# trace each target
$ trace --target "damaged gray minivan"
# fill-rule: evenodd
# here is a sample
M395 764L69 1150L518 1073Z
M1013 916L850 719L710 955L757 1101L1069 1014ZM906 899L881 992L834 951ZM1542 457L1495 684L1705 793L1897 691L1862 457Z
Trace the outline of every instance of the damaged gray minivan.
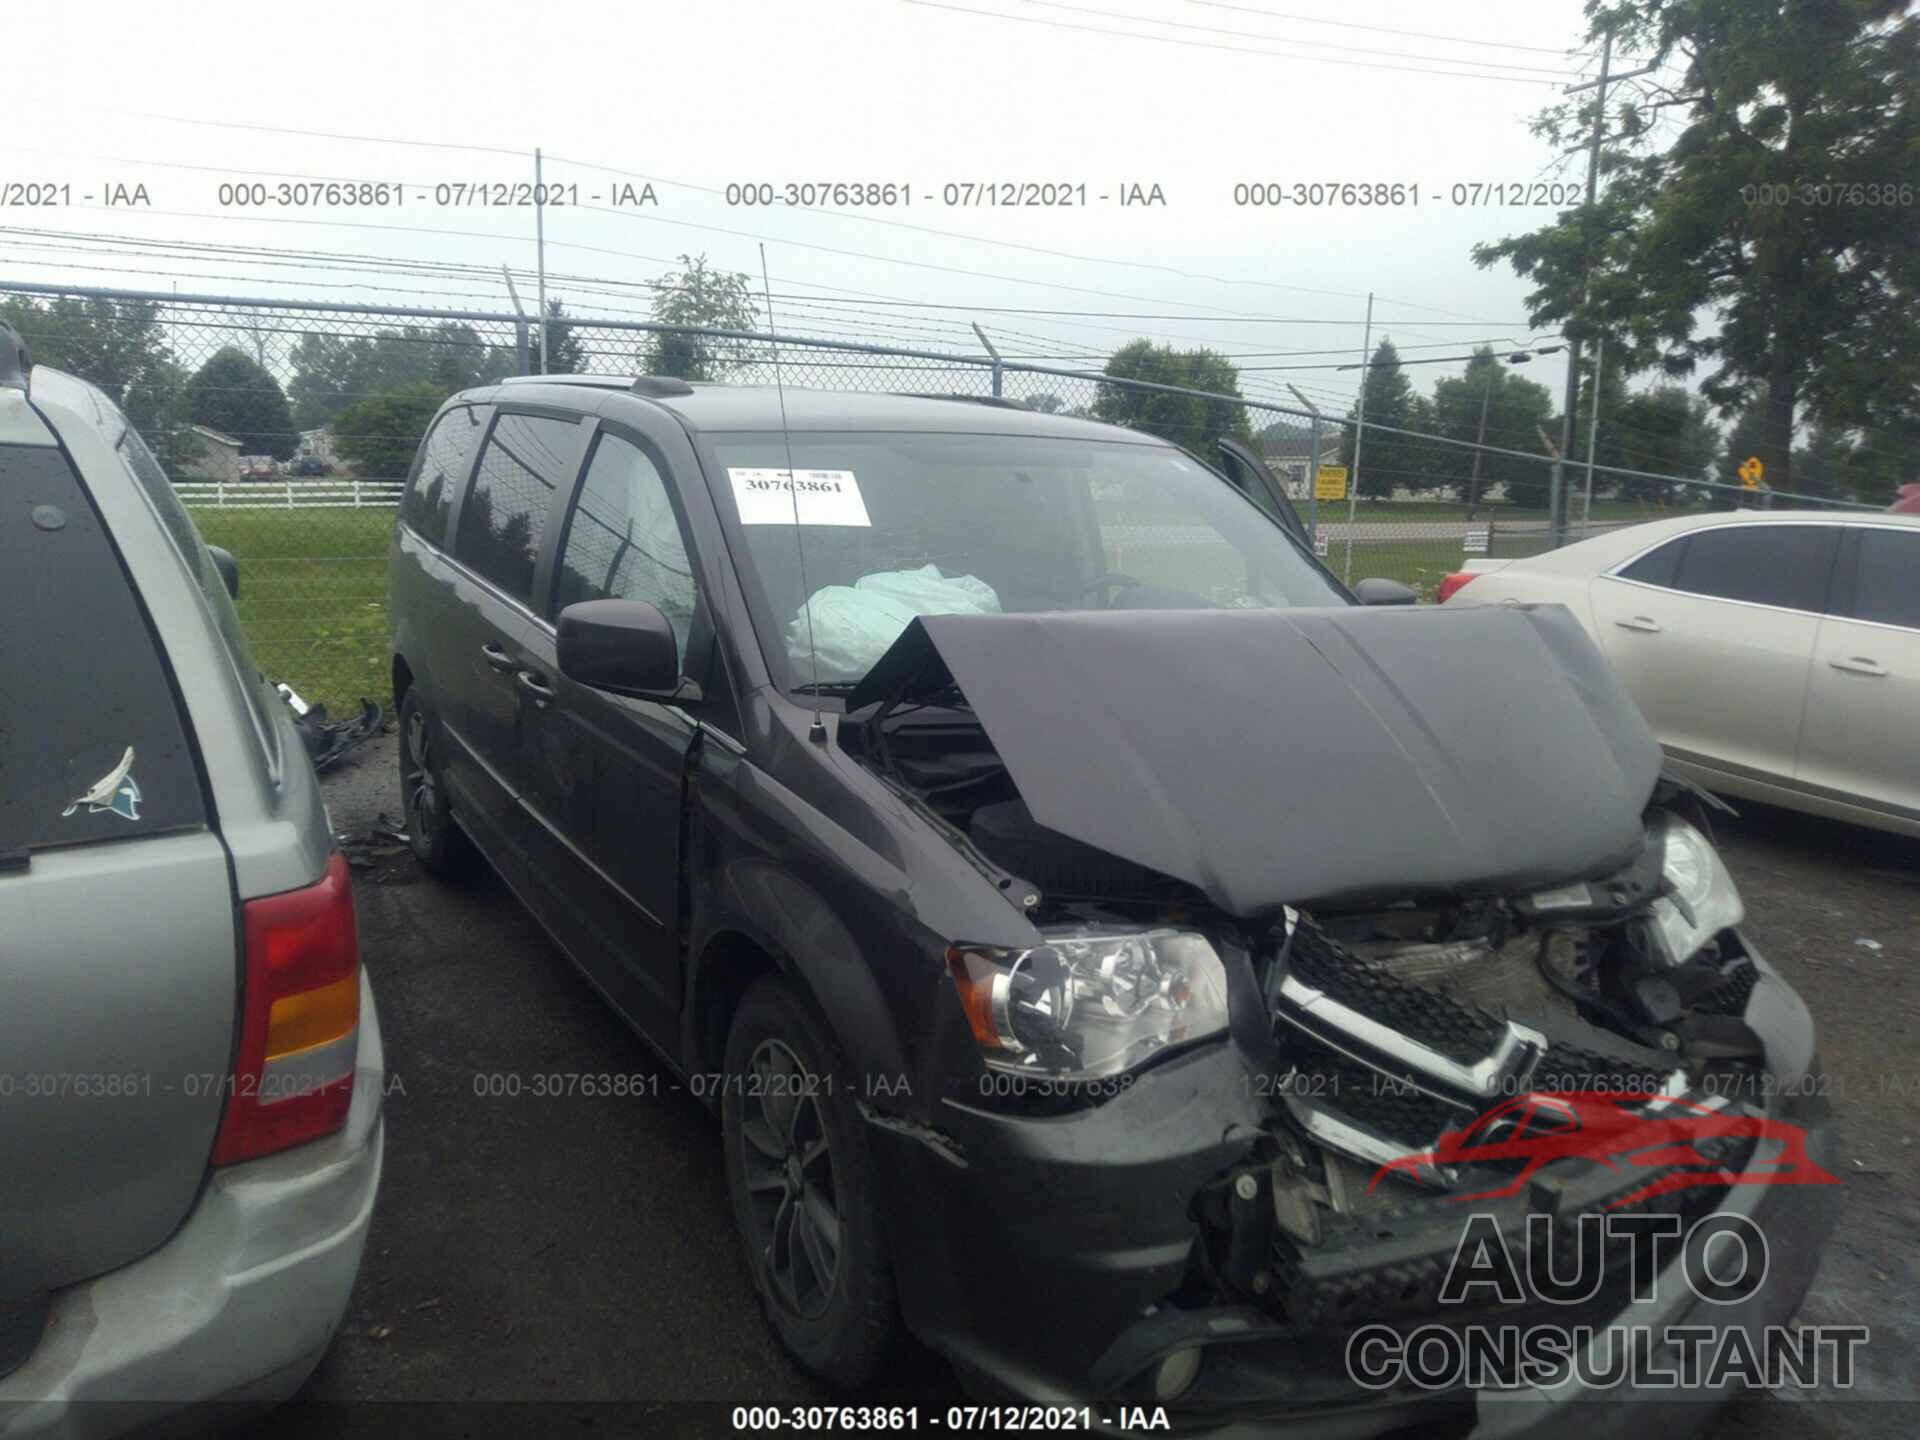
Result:
M736 1221L770 1323L802 1366L858 1387L909 1332L991 1392L1061 1406L1154 1405L1182 1429L1297 1423L1301 1433L1367 1434L1440 1421L1510 1433L1567 1424L1622 1430L1672 1422L1576 1383L1500 1407L1486 1388L1367 1383L1347 1352L1357 1329L1537 1319L1538 1297L1460 1304L1444 1285L1470 1213L1519 1238L1534 1216L1563 1238L1600 1213L1748 1216L1772 1246L1765 1284L1729 1306L1697 1299L1670 1253L1650 1278L1611 1254L1578 1304L1555 1298L1555 1322L1760 1328L1792 1317L1833 1220L1832 1186L1754 1183L1789 1149L1815 1171L1832 1144L1806 1008L1742 932L1742 901L1709 841L1707 798L1662 776L1659 746L1576 622L1560 608L1382 609L1358 602L1409 598L1390 583L1346 588L1313 559L1274 480L1242 449L1212 467L1152 436L994 402L560 376L464 392L446 403L420 448L392 542L393 664L409 835L427 868L451 873L480 852L609 1001L720 1116ZM1637 1126L1684 1109L1698 1130L1624 1156L1519 1157L1513 1144L1559 1122L1502 1103L1535 1092L1602 1096Z

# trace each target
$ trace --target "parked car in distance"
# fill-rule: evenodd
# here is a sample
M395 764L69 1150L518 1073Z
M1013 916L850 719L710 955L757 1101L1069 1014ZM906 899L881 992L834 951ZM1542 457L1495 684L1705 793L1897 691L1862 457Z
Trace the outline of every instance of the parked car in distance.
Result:
M244 480L271 480L276 474L276 466L272 457L267 455L242 455L240 459L240 478Z
M1592 634L1639 705L1676 771L1713 790L1910 835L1920 835L1920 518L1867 512L1769 511L1697 515L1628 527L1542 555L1515 560L1475 560L1443 586L1450 605L1531 602L1564 603Z
M1341 1342L1361 1322L1438 1308L1466 1208L1404 1176L1366 1194L1373 1170L1537 1083L1615 1089L1627 1074L1676 1099L1722 1075L1766 1118L1803 1129L1814 1164L1833 1147L1823 1099L1790 1073L1815 1053L1807 1012L1743 932L1741 898L1702 830L1697 793L1661 776L1659 748L1597 651L1563 610L1408 607L1404 585L1342 586L1256 487L1147 434L986 401L572 376L518 380L454 395L424 436L396 516L389 575L406 833L426 869L452 873L479 853L690 1093L718 1109L732 1211L767 1320L801 1366L845 1388L873 1379L901 1334L917 1334L984 1391L1050 1405L1163 1404L1174 1427L1287 1417L1355 1434L1419 1426L1430 1397L1365 1392L1346 1371ZM1801 1299L1835 1212L1830 1189L1688 1191L1791 1237L1740 1324L1783 1322ZM1650 1176L1554 1172L1563 1222ZM1730 1323L1667 1285L1634 1323ZM1584 1389L1572 1383L1529 1421L1568 1430ZM1585 1324L1625 1318L1617 1289L1559 1317ZM1528 1196L1488 1202L1503 1228L1524 1226ZM1463 1195L1490 1188L1463 1163Z
M378 1015L360 959L348 869L333 842L317 783L288 713L254 668L229 593L240 581L230 556L205 546L144 441L102 391L60 371L28 367L14 333L0 325L0 658L15 681L0 692L0 1206L0 1436L103 1435L164 1422L196 1427L290 1396L320 1359L342 1318L360 1261L382 1168L384 1063Z
M331 466L319 456L311 455L300 455L291 464L291 474L299 478L314 478L328 476L331 472Z

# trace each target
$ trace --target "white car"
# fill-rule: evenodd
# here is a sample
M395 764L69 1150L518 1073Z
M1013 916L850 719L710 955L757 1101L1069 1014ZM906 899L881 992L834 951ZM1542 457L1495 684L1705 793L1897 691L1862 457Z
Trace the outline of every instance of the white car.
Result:
M1713 790L1920 837L1920 517L1861 512L1775 511L1692 516L1633 526L1535 557L1472 561L1440 590L1448 604L1561 602L1577 615L1620 674L1679 772Z

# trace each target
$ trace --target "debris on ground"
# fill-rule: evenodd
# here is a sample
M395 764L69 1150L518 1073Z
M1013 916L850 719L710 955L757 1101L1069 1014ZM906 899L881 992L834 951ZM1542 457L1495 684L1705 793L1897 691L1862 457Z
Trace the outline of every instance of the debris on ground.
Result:
M1854 942L1857 947L1866 949L1872 952L1880 952L1884 947L1880 942L1866 937L1859 937Z
M339 721L330 720L324 703L307 703L284 681L274 686L292 712L316 772L323 772L381 732L385 722L384 710L375 702L363 697L359 714Z
M378 871L369 877L378 883L388 880L405 866L380 868L382 862L397 860L410 854L410 834L396 827L385 813L381 812L374 823L363 830L338 832L333 838L350 866L357 870Z

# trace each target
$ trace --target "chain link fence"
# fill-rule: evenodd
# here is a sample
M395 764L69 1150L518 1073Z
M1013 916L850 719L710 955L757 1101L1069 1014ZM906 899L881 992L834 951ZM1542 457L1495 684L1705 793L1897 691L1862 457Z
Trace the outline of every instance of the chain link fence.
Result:
M362 696L387 698L386 550L395 505L426 421L448 393L537 369L539 321L514 314L318 304L0 283L0 316L20 330L36 360L89 378L118 400L164 464L206 539L233 552L246 575L239 604L259 661L272 676L344 713ZM1288 491L1327 565L1347 579L1385 575L1430 596L1441 579L1474 555L1522 556L1553 545L1546 505L1554 467L1545 434L1481 444L1367 424L1355 458L1351 421L1292 407L1132 378L889 346L568 317L547 326L547 371L625 375L664 373L751 385L782 383L830 389L1003 398L1037 411L1089 417L1157 433L1213 463L1220 438L1237 438L1263 456ZM1831 499L1743 489L1685 477L1568 463L1564 481L1569 539L1692 509L1844 505ZM1176 517L1140 516L1141 526L1178 522Z

